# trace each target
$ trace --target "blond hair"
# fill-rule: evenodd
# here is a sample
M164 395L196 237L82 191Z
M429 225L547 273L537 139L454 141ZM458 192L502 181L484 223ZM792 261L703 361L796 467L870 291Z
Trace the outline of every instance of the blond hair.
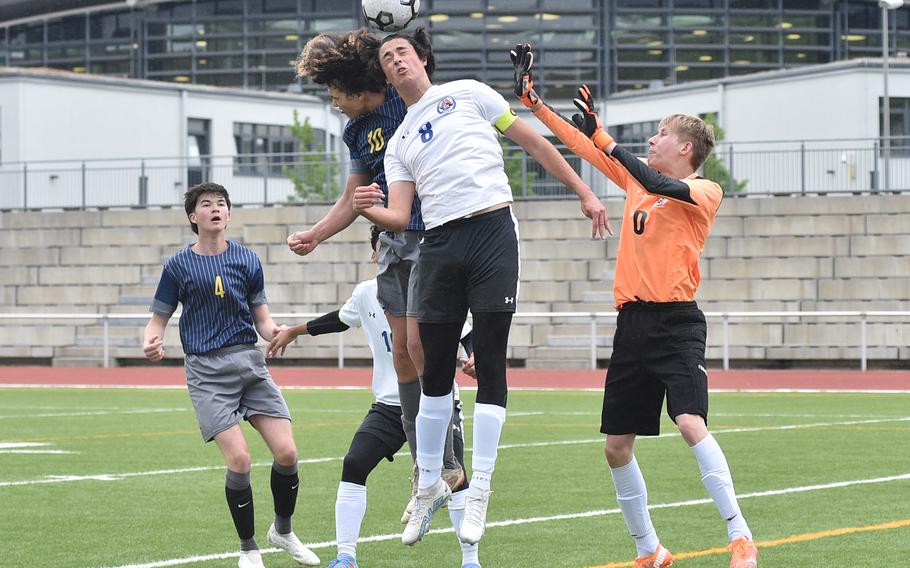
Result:
M658 128L666 127L673 131L681 142L691 142L693 147L690 159L690 163L695 171L702 165L716 145L713 127L698 117L684 114L673 114L662 119Z

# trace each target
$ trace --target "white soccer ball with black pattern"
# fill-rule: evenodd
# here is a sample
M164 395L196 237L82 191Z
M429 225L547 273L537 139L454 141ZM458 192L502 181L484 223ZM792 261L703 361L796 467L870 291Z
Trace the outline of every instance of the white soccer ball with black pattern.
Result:
M420 0L362 0L362 11L368 24L384 32L393 32L402 30L418 17L420 6Z

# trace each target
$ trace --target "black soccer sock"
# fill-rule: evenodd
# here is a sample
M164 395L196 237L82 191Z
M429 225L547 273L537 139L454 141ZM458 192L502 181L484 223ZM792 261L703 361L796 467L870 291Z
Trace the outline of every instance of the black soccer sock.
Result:
M240 473L228 470L226 475L225 492L227 501L236 530L241 542L241 551L258 550L254 537L255 532L253 496L250 484L250 473Z
M296 463L286 467L274 461L271 472L271 489L273 497L275 512L275 518L274 523L276 531L280 534L289 534L292 530L291 518L295 510L299 485L298 467Z
M449 395L452 391L454 380L458 346L458 342L463 326L463 321L456 322L428 323L418 322L421 340L424 350L424 373L422 379L422 391L424 395L431 397L439 397Z
M474 323L475 363L478 387L476 398L476 403L490 404L505 407L507 400L506 360L508 340L512 316L510 312L474 312L473 317Z

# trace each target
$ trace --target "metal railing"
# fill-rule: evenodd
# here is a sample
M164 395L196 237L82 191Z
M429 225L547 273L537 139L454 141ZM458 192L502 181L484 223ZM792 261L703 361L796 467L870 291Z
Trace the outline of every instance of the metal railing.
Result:
M721 319L722 347L722 368L727 371L730 367L730 320L750 320L761 319L775 322L802 321L809 319L836 319L859 324L855 340L859 346L859 366L862 371L867 371L869 345L867 327L870 318L901 322L910 319L910 311L744 311L704 312L707 319ZM94 320L101 323L103 330L103 347L102 366L107 369L110 365L110 324L112 320L148 320L148 313L128 313L120 314L96 313L0 313L0 320L35 320L48 321L71 320ZM515 320L532 319L581 319L589 322L589 342L587 347L591 369L597 369L598 353L598 325L604 321L611 321L615 327L617 312L518 312L513 315ZM273 313L275 320L299 321L313 318L323 314L306 312ZM343 368L345 363L345 350L344 333L338 333L337 367ZM179 320L179 313L171 317L171 322Z
M183 158L153 158L12 162L0 163L0 210L63 208L74 209L122 207L170 207L181 203L185 188L203 181L213 181L228 187L234 203L242 205L286 203L290 201L333 202L343 187L348 163L329 153L302 154L256 154ZM881 139L854 139L744 142L721 142L702 172L734 195L768 195L772 194L910 192L910 143L906 137L894 137L891 142L890 188L883 187ZM570 197L574 196L520 148L505 149L506 168L517 199ZM620 196L624 193L591 165L566 152L566 158L600 196ZM298 193L287 171L294 171L305 188ZM630 145L628 149L641 154L646 147Z

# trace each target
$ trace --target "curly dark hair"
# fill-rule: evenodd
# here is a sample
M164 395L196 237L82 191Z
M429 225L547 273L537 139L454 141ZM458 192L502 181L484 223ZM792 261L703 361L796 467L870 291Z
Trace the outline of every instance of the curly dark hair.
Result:
M372 71L372 61L377 58L380 39L363 28L349 33L321 33L311 39L306 45L299 56L296 67L298 77L309 77L315 83L337 89L348 95L366 92L383 92L386 88L386 79L380 70L378 74Z
M430 35L424 27L418 27L413 34L409 34L402 32L393 33L384 37L381 41L380 46L394 39L403 39L409 42L415 51L418 57L426 61L425 67L428 78L432 81L433 74L435 70L435 56L432 47L432 40ZM375 57L371 62L372 70L372 74L377 74L383 75L381 64L378 57L378 45L377 47Z
M187 216L195 211L196 206L200 196L206 193L214 194L224 198L226 202L229 211L231 208L231 201L227 190L221 185L210 182L206 182L194 186L187 190L184 196L185 200L185 209ZM190 222L193 233L198 234L198 224Z

